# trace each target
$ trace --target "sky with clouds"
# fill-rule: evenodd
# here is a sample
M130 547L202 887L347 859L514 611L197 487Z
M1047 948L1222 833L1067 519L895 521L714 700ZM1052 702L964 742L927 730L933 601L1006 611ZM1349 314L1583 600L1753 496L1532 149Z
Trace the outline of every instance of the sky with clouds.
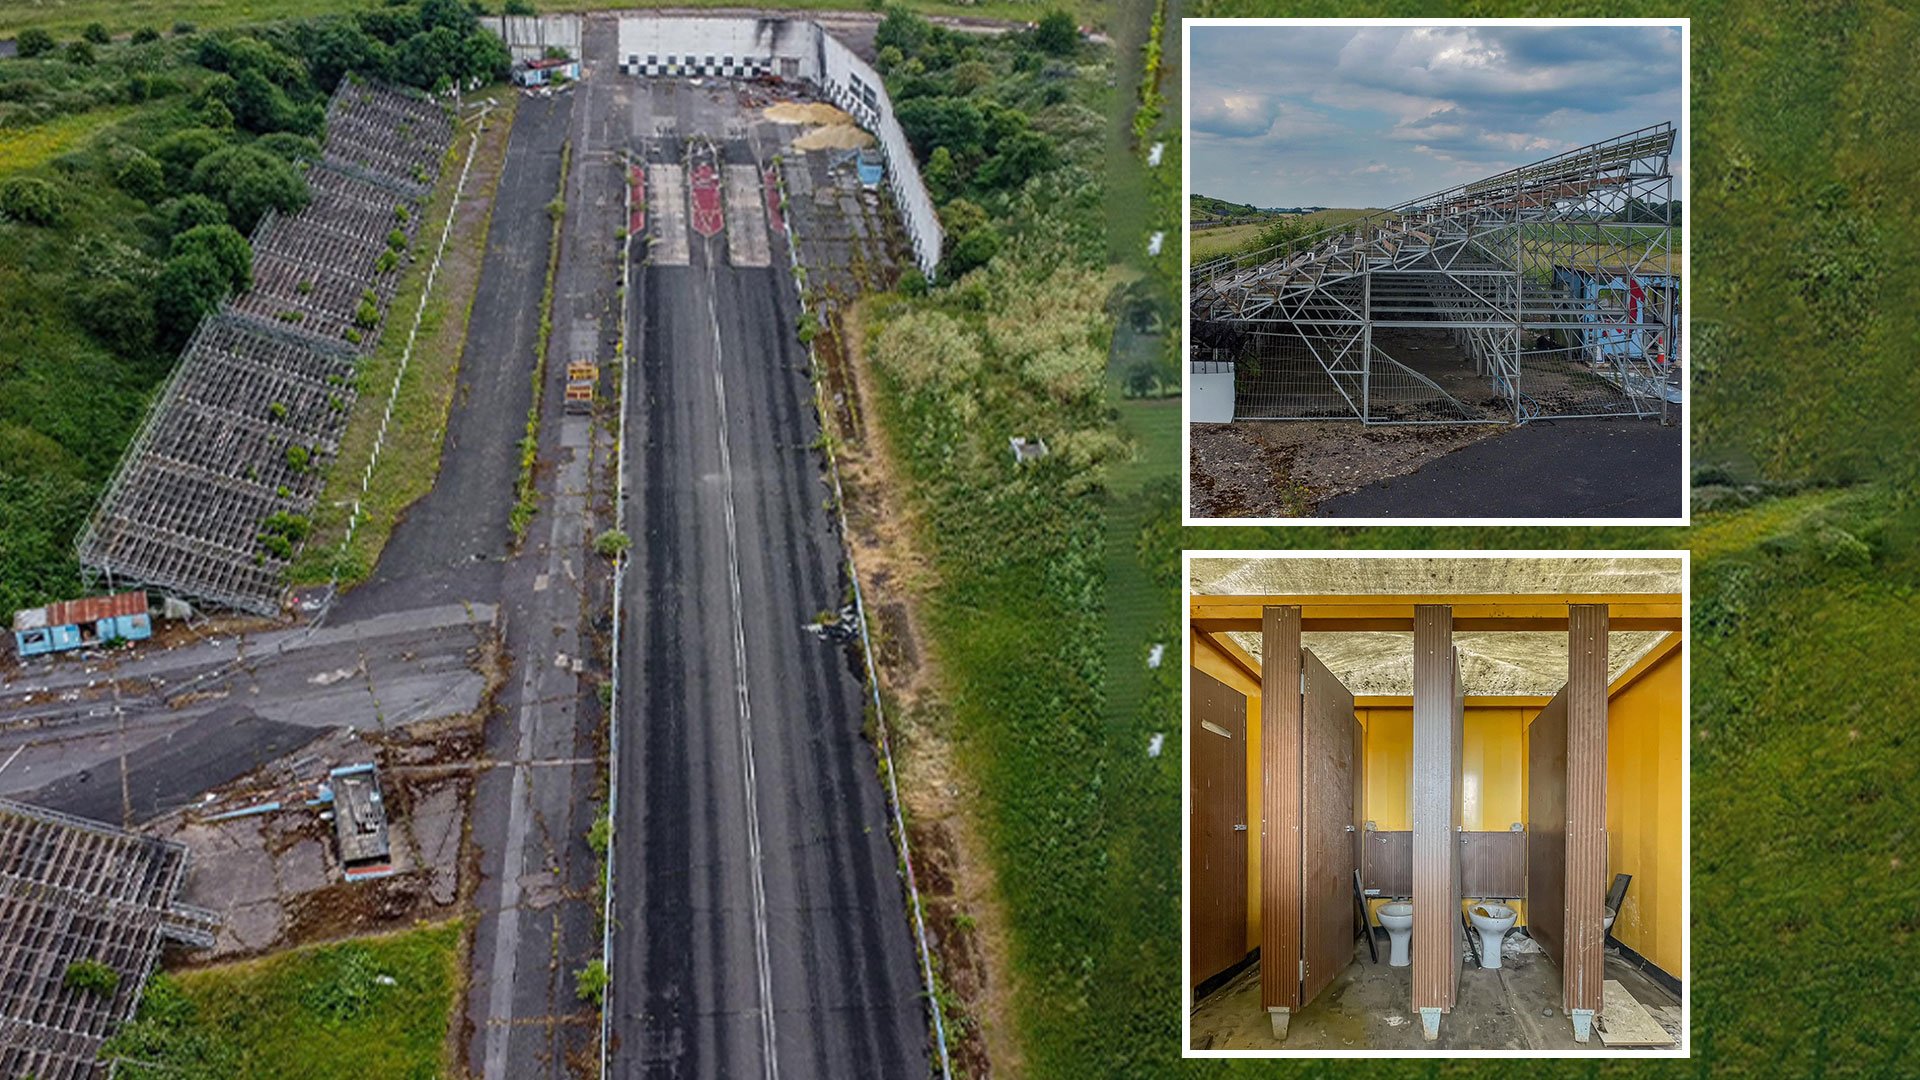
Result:
M1261 206L1385 207L1661 121L1680 122L1682 105L1682 41L1679 28L1632 26L1589 27L1393 26L1195 26L1191 29L1191 189L1195 193Z

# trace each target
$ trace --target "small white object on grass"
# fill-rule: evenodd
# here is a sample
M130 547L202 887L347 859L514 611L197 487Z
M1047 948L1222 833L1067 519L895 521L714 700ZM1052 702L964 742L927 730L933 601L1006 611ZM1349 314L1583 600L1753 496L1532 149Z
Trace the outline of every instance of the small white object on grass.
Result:
M1155 231L1150 237L1147 250L1147 254L1151 257L1156 257L1161 253L1165 235L1164 231Z
M1147 159L1147 163L1149 167L1158 167L1162 161L1164 150L1164 142L1156 142L1151 146Z
M1163 733L1153 733L1150 737L1148 749L1149 756L1156 758L1160 756L1164 745L1165 737Z
M1156 669L1160 667L1164 657L1166 647L1165 643L1155 643L1150 650L1147 663L1150 669Z

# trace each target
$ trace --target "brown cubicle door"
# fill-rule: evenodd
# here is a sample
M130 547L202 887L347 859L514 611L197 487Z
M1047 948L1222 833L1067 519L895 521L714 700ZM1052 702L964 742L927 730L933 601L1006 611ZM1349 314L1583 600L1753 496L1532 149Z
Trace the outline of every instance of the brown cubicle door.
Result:
M1352 694L1309 649L1302 649L1303 793L1302 835L1303 849L1301 1008L1308 1004L1353 960L1355 942L1352 885L1355 862L1356 721Z
M1188 916L1192 957L1191 978L1195 985L1240 961L1247 953L1247 882L1246 697L1218 680L1198 670L1192 671L1188 734L1190 807Z

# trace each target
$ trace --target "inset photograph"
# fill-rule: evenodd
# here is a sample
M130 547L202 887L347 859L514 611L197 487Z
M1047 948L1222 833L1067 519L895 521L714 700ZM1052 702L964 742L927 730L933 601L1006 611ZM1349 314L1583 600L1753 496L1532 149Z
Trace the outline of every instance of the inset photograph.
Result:
M1687 553L1298 553L1188 552L1184 923L1187 1056L1683 1056L1687 1055L1688 887Z
M1686 353L1687 21L1462 20L1450 21L1188 20L1186 26L1188 520L1531 520L1684 524L1687 518Z

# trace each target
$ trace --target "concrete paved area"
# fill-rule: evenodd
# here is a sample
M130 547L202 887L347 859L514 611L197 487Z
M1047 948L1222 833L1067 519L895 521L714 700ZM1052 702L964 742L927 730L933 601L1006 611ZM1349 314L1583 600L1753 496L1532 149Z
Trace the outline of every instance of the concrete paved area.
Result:
M494 637L494 607L462 604L394 613L349 624L219 635L174 647L140 647L79 658L36 661L0 690L0 795L34 801L42 794L105 820L129 825L184 804L202 791L250 772L323 731L346 726L378 731L478 710L488 681L476 662L479 650Z
M798 311L783 238L769 230L763 200L729 199L726 236L688 238L686 265L679 265L678 217L658 210L667 179L694 135L714 138L731 176L764 167L786 135L740 108L733 89L714 84L634 83L633 148L649 161L655 261L636 269L629 316L635 361L627 413L628 531L636 543L628 572L620 769L623 809L616 836L613 1071L619 1077L792 1076L914 1076L928 1073L927 1020L872 749L862 736L863 695L845 646L820 639L806 624L845 602L841 550L827 510L805 352L794 334ZM764 229L769 259L754 249Z
M1683 511L1685 477L1681 466L1684 429L1678 422L1666 427L1653 420L1540 420L1451 452L1414 471L1320 503L1318 517L1395 518L1432 517L1493 518L1576 517L1623 518L1678 518Z
M1286 1040L1274 1040L1269 1017L1260 1004L1260 969L1258 961L1194 1007L1191 1022L1192 1045L1195 1050L1378 1050L1447 1052L1472 1049L1525 1050L1636 1055L1645 1051L1604 1048L1597 1035L1584 1045L1574 1041L1571 1021L1559 1010L1563 990L1560 970L1523 935L1517 949L1504 950L1501 969L1482 969L1466 958L1456 1007L1442 1018L1438 1040L1425 1042L1418 1013L1411 1008L1412 969L1387 965L1387 942L1381 936L1377 963L1370 958L1364 940L1356 939L1355 960L1305 1009L1293 1015ZM1679 1031L1680 1001L1610 947L1607 951L1605 978L1620 981L1642 1006L1671 1033Z

